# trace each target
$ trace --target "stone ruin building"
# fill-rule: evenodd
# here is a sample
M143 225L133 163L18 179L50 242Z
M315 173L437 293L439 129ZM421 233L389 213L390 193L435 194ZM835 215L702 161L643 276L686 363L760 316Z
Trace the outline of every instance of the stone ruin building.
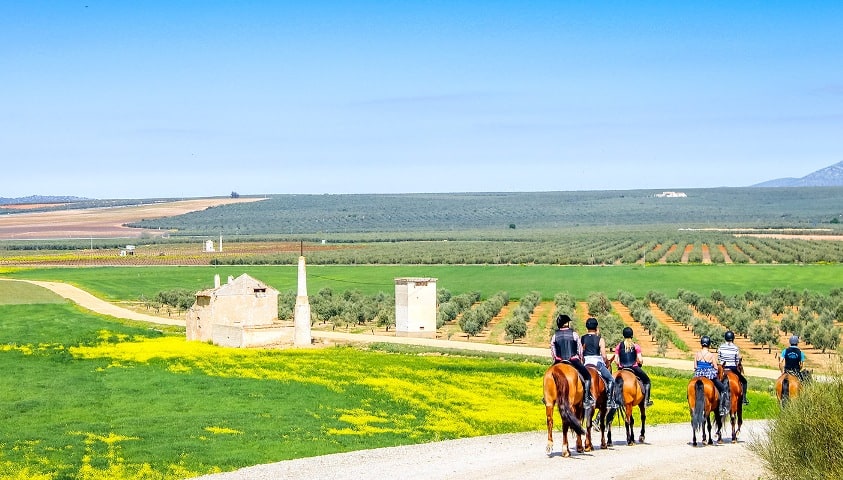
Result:
M279 291L246 274L242 274L238 278L229 277L226 284L220 285L219 274L214 277L214 287L197 292L195 303L186 314L186 340L208 341L219 346L242 347L262 346L277 343L292 343L294 335L294 326L288 322L284 323L278 321L278 301Z

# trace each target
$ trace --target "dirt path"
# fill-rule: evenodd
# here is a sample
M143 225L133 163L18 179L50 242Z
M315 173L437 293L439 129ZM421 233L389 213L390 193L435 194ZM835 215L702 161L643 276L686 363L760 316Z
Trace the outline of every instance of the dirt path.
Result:
M83 290L71 285L65 283L40 281L20 280L12 280L0 279L0 282L7 281L24 281L50 290L57 294L74 302L82 307L95 312L119 318L166 325L185 326L184 320L177 320L144 314L120 307L98 298Z
M416 445L366 450L286 461L249 467L236 471L198 477L204 480L264 480L284 478L309 479L324 479L327 471L333 480L344 480L374 478L390 478L435 480L552 479L564 480L599 479L628 479L671 480L693 478L716 478L720 480L756 480L764 475L763 466L747 447L748 442L764 431L765 421L745 422L738 443L696 447L690 446L691 430L688 423L648 426L644 445L628 446L622 441L623 427L613 427L613 448L579 454L572 452L572 458L561 458L561 431L554 434L554 452L549 456L545 454L546 432L541 431L478 437Z

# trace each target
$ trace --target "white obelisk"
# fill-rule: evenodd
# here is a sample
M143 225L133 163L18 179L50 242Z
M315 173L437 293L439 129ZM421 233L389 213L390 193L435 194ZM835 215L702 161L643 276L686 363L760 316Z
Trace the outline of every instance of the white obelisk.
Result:
M311 329L311 311L308 299L306 284L306 280L305 257L303 255L299 257L298 266L298 287L294 313L294 344L297 346L310 346L312 342Z

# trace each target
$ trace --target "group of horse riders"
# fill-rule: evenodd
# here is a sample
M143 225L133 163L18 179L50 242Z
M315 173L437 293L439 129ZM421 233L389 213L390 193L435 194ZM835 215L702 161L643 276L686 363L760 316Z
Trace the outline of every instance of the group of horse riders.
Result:
M579 371L584 388L584 407L594 407L595 401L591 387L591 377L585 365L592 365L598 370L606 385L608 408L616 408L614 390L614 379L608 367L609 362L604 339L598 334L598 321L594 318L588 318L586 322L587 333L580 337L570 326L571 318L565 314L559 314L556 319L557 329L551 340L550 351L554 363L567 362ZM720 393L720 410L722 416L728 413L730 403L728 382L719 380L718 365L735 373L742 386L744 404L749 404L747 397L747 381L743 374L740 351L735 342L735 333L727 330L724 335L724 342L720 344L716 352L710 350L711 338L704 335L700 340L701 348L694 356L694 376L710 378ZM623 341L614 348L614 361L619 368L632 370L642 383L646 407L653 405L650 398L651 382L649 377L641 368L643 362L641 347L632 340L633 330L626 326L623 330ZM779 357L779 370L794 375L801 380L805 380L801 369L806 356L798 347L799 337L794 335L790 337L790 346L783 349Z
M559 314L556 319L557 329L552 338L550 347L553 363L566 362L576 368L582 379L585 393L583 403L586 408L593 407L595 403L591 386L591 377L585 365L591 365L595 367L606 384L607 400L607 408L617 408L614 392L614 379L608 368L609 361L606 352L605 340L598 334L598 321L594 318L588 318L586 322L587 333L581 337L570 327L571 317L565 314ZM646 406L653 405L650 399L651 383L650 378L641 368L643 361L640 345L633 342L633 330L627 326L623 331L624 340L614 348L614 360L619 368L632 370L642 383Z

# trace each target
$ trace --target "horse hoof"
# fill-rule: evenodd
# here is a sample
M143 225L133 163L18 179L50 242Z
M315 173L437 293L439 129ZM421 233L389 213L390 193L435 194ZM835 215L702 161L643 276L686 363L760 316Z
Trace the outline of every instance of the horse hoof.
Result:
M644 443L645 439L644 436L640 436L638 440L639 443Z
M585 446L584 452L592 452L594 450L593 447L594 446L587 446L586 448Z
M571 455L570 451L567 451L567 450L562 453L562 456L566 458L571 456Z
M737 444L737 439L732 439L731 442L733 444Z
M552 453L552 444L551 446L550 444L546 446L546 454L549 455Z

